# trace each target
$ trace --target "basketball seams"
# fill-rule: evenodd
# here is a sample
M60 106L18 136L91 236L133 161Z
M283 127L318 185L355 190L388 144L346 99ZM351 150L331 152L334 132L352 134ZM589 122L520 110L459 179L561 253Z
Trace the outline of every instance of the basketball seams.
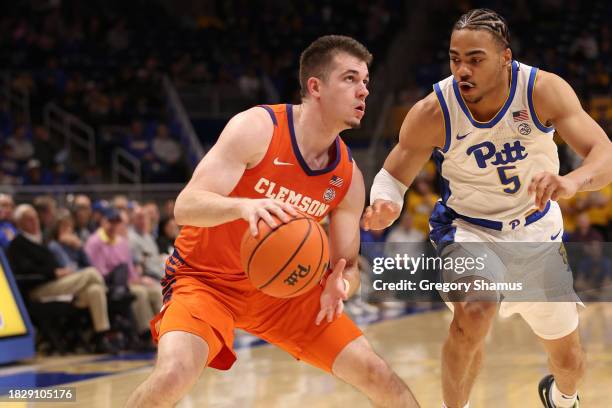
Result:
M302 219L310 219L307 217L298 217L300 218L295 218L274 228L271 228L269 232L260 240L252 250L245 268L245 272L248 278L249 276L249 271L251 262L258 249L274 231L283 227L283 226Z
M303 287L307 287L317 274L317 270L318 271L320 266L323 259L324 249L324 242L322 234L320 225L317 224L317 228L316 228L319 233L320 241L321 244L320 257L318 264L314 272L311 276L310 278L302 287L291 293L286 296L288 298L299 292L305 288ZM319 276L323 275L321 273Z
M257 289L261 290L273 282L283 271L301 249L307 240L310 235L312 230L312 226L311 222L315 222L311 219L304 216L308 223L308 228L307 232L301 242L293 253L288 259L284 265L280 268L278 272L273 275L268 282L263 285L258 287Z

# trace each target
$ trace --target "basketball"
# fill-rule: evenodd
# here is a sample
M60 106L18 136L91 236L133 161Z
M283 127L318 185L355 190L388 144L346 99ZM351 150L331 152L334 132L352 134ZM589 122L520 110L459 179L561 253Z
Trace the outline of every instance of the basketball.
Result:
M273 229L261 219L258 224L259 235L254 238L248 229L241 242L241 260L246 274L254 286L259 290L271 296L279 298L289 298L299 296L313 289L319 282L329 263L329 251L327 235L321 226L313 219L305 215L301 215L283 224L277 218L272 216L279 225Z

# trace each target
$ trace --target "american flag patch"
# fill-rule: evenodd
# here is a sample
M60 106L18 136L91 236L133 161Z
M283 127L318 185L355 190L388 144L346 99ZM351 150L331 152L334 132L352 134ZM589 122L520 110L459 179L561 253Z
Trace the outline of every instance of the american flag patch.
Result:
M333 175L330 180L329 184L336 187L342 187L343 183L343 179L341 177L334 175Z
M529 120L529 115L527 110L525 109L523 110L512 112L512 115L515 122L517 122Z

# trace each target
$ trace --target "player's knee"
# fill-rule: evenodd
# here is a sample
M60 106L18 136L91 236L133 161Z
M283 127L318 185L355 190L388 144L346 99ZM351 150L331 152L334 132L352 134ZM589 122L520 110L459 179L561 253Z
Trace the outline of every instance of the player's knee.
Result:
M477 332L482 331L487 332L488 328L491 324L496 313L496 303L490 302L472 302L464 305L462 313L458 316L463 326L473 331Z
M567 349L561 354L554 356L550 356L557 368L565 372L578 373L584 371L584 354L579 346L575 346Z
M473 348L477 347L479 343L483 341L487 334L496 311L496 307L495 303L469 303L463 306L462 310L456 313L450 328L450 335L455 341L467 348Z
M201 369L194 364L194 362L189 359L179 359L178 358L168 361L156 368L153 375L156 386L164 387L160 389L176 390L178 392L188 387L194 382L196 381L201 371Z
M360 371L359 382L365 385L375 385L380 388L385 387L391 379L393 374L390 368L385 361L373 352L367 355L363 362L362 368Z

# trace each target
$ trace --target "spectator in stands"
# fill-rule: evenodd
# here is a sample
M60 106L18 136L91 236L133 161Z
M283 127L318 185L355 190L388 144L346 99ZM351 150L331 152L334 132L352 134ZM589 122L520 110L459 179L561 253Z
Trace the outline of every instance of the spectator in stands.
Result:
M411 215L407 211L401 216L400 222L397 226L393 227L387 236L385 242L403 243L414 242L424 242L426 237L422 232L413 228L413 219Z
M178 142L171 138L169 132L168 128L165 124L160 124L157 129L156 137L153 140L152 149L156 159L160 161L168 167L172 167L176 165L181 157L182 150Z
M123 222L120 212L112 206L104 211L100 227L88 240L85 245L85 250L92 264L105 278L109 284L117 284L117 280L125 276L129 285L129 290L135 297L132 307L139 334L145 338L150 338L149 327L149 322L157 312L162 308L161 285L154 279L143 275L142 267L133 265L133 260L128 241L119 234Z
M175 200L173 199L169 199L164 202L162 209L162 217L174 218L174 210Z
M164 269L165 257L161 256L153 235L151 233L151 222L149 212L143 207L135 208L132 218L132 225L128 232L128 238L133 259L135 264L141 267L144 275L159 280L163 275Z
M75 306L89 309L95 330L95 346L97 352L111 352L116 351L109 340L109 331L110 327L107 308L106 288L103 280L97 271L93 268L86 268L78 272L70 267L61 267L54 255L43 243L41 227L36 209L28 204L20 204L15 211L15 219L19 232L8 248L7 253L9 261L17 280L23 283L20 287L31 300L41 302L54 297L65 295L73 295Z
M173 217L168 217L161 220L159 224L159 234L157 239L157 243L159 250L162 254L172 254L174 250L174 243L179 233L179 229Z
M26 165L26 172L23 179L23 185L31 185L35 186L40 185L47 185L51 184L52 179L50 173L41 167L41 164L39 160L34 158L29 160Z
M45 127L39 125L34 127L34 141L33 145L34 151L34 156L40 163L41 167L45 170L49 170L53 168L55 163L55 159L60 150L51 142L49 133Z
M33 145L30 140L28 140L26 133L26 127L23 125L16 127L14 134L6 140L6 144L11 148L9 157L20 162L25 162L34 156L34 149Z
M590 60L593 60L597 58L599 54L598 43L594 36L587 31L588 30L583 30L579 37L577 37L571 45L569 51L571 55L576 56L580 56Z
M17 234L17 230L14 225L13 220L14 201L11 195L2 193L0 196L0 246L3 250L7 249L9 244Z
M78 235L82 242L86 242L89 237L96 227L92 219L92 207L90 198L86 195L82 194L77 194L74 198L72 205L75 224L74 228L77 235Z
M83 242L79 236L74 232L74 220L72 214L67 210L63 209L58 212L58 217L54 228L50 237L51 240L48 245L49 249L53 252L60 267L68 267L74 270L77 270L91 266L88 258L83 249Z
M151 233L155 238L159 236L160 220L160 214L159 207L155 201L149 201L143 204L143 208L148 212L151 222Z
M55 223L57 214L57 203L55 199L50 196L46 195L44 196L37 196L33 201L33 205L37 212L41 223L43 234L44 241L48 242L50 235Z
M603 237L600 232L593 228L591 224L589 215L586 211L578 215L576 219L576 229L569 237L569 242L582 242L603 241Z
M589 248L586 252L585 256L579 261L576 273L576 281L575 286L579 291L589 291L585 294L587 299L593 299L603 301L610 300L600 297L599 289L608 288L612 281L612 260L603 254L603 243L600 241L593 241L587 244Z

